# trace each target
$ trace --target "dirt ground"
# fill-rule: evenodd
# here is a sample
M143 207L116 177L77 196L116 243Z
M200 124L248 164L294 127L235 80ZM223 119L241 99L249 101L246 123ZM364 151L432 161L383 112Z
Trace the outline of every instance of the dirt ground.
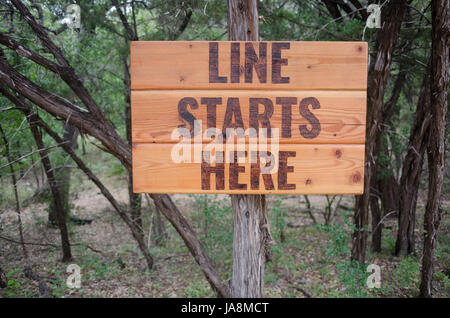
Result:
M174 229L167 224L168 237L162 246L156 246L150 241L150 250L155 260L154 268L149 271L128 229L98 190L81 175L76 175L71 192L72 214L80 218L93 220L91 224L81 225L70 224L69 229L74 259L71 263L79 265L81 269L81 288L73 289L66 286L68 264L61 263L60 240L58 230L47 226L47 203L33 203L23 209L22 213L29 260L25 259L20 245L7 239L18 241L17 215L11 207L1 210L0 215L0 265L8 280L8 287L0 290L0 297L43 297L42 288L38 280L27 278L23 268L28 264L34 273L39 275L54 297L215 297L197 264ZM373 263L381 266L381 288L369 289L365 283L369 275L365 266L351 266L349 256L353 196L345 196L340 203L334 225L326 226L314 224L306 211L304 196L268 196L272 235L276 243L273 248L273 260L266 265L265 282L266 297L416 297L420 278L420 259L423 200L419 205L417 244L418 255L405 258L397 258L392 255L396 232L396 218L386 218L383 230L383 252L378 254L368 253L367 264ZM208 209L200 204L207 197L186 195L173 195L175 202L194 227L204 243L218 271L224 280L229 280L231 275L232 221L228 196L209 196ZM435 292L436 297L449 297L449 230L448 205L446 201L437 256ZM120 202L127 203L127 186L125 177L110 176L103 180ZM324 223L321 214L326 204L325 196L309 196L318 223ZM143 212L144 230L148 236L154 206L143 199Z

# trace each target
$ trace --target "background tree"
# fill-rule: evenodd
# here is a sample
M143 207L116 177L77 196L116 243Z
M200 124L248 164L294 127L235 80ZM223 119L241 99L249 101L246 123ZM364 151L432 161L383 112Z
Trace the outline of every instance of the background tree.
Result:
M364 195L357 196L354 215L354 220L356 228L353 234L352 259L364 264L367 244L369 207L372 181L374 177L377 161L377 153L375 153L376 138L382 118L382 114L383 100L392 62L392 54L399 33L403 15L406 5L406 0L388 2L382 9L382 16L383 26L377 33L377 37L374 53L372 56L368 79L367 100L366 137L365 162Z
M231 195L234 218L233 229L234 233L233 240L233 273L231 281L231 291L230 293L232 297L264 297L264 262L270 258L272 239L270 233L267 212L267 207L265 195ZM257 5L257 1L228 0L228 36L230 41L259 41L259 18Z
M73 205L72 216L83 210L85 188L91 181L112 208L100 210L101 199L87 209L94 222L83 227L68 227L67 243L76 261L90 269L91 252L102 256L101 267L116 264L123 270L134 268L142 274L141 262L146 264L145 276L140 275L138 280L157 290L161 281L189 268L188 250L201 270L186 273L181 283L174 279L172 288L180 295L229 295L337 296L416 296L419 286L415 284L422 260L422 296L442 295L448 279L448 235L445 208L448 203L448 180L442 167L445 133L443 93L448 82L444 67L448 37L448 25L443 2L411 0L403 1L339 1L293 0L229 1L214 0L90 1L48 0L38 1L0 0L0 47L5 54L0 61L0 120L4 135L0 142L0 239L4 248L0 249L1 279L9 293L14 280L38 276L28 270L19 278L12 267L19 259L28 262L23 254L24 246L32 260L35 255L43 255L48 266L52 258L48 248L61 251L61 231L42 226L39 214L41 202L55 207L46 172L51 171L61 197L64 214ZM129 41L134 40L226 40L233 39L256 39L266 41L369 41L370 59L367 130L368 134L366 190L353 211L353 197L308 196L303 200L288 196L237 196L228 201L220 196L176 196L177 206L169 195L148 194L145 201L131 192L131 147L130 140ZM138 253L105 244L99 251L88 236L79 236L86 229L98 230L110 210L116 213L120 229L127 229ZM382 290L367 290L364 262L384 263ZM366 28L367 6L372 3L382 5L382 29ZM77 3L81 9L81 31L67 25L67 5ZM254 232L245 232L246 218L238 218L246 210L256 211L250 215ZM161 214L168 222L165 244L158 245L157 237L164 236L164 223L157 220ZM66 134L68 126L78 129L81 137L76 141ZM41 133L42 147L37 146L30 127ZM23 225L21 236L16 211L18 202ZM40 154L46 150L49 168L45 170ZM239 240L259 249L257 253L251 254ZM195 279L195 287L186 285L199 272L206 280ZM421 224L427 199L428 205L424 230ZM245 274L244 267L257 268L253 275ZM272 223L273 242L268 231L267 219ZM228 16L228 9L237 4L235 14ZM351 266L350 258L360 261L361 266ZM48 275L58 276L54 264ZM322 224L322 214L326 224L311 225L310 219ZM347 220L354 213L356 224ZM273 261L265 262L270 251ZM350 248L353 231L353 254ZM400 258L389 257L396 252ZM136 261L129 263L125 256ZM430 185L430 199L426 194Z
M428 147L429 181L428 197L424 220L424 250L422 264L422 278L420 288L420 293L422 297L431 297L433 292L432 290L433 272L437 235L442 215L441 200L444 179L445 163L445 154L446 128L448 108L448 94L450 65L449 61L450 57L449 53L450 41L450 2L443 0L433 0L431 4L432 8L432 42L431 65L431 94L430 98L432 122L430 130L430 141Z

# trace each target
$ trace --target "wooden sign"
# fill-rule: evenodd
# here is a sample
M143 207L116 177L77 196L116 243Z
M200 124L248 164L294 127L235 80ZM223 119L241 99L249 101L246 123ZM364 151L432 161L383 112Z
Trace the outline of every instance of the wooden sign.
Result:
M131 68L133 187L135 193L194 193L359 194L363 191L368 43L362 42L178 42L131 42Z

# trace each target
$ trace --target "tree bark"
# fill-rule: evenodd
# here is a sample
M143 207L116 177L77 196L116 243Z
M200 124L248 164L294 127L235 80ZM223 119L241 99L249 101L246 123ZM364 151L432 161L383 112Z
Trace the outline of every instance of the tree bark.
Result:
M11 174L11 178L16 202L16 211L18 220L19 228L19 235L22 248L25 259L28 259L28 255L24 241L23 230L23 226L21 216L21 210L20 203L17 186L17 182L16 175L14 169L13 158L11 155L9 147L9 143L7 139L6 135L0 123L0 131L4 144L4 148L6 153L6 157L8 161Z
M414 122L410 134L408 149L403 164L400 181L397 241L396 239L395 254L397 256L410 254L415 252L415 240L414 236L416 203L420 177L424 160L424 155L428 144L431 115L430 95L431 65L429 65L423 80L421 89L418 100Z
M49 158L49 154L44 145L41 132L30 116L26 116L28 122L33 136L36 144L38 148L42 163L45 171L52 195L54 205L56 209L56 214L59 230L60 228L62 250L63 254L62 262L67 262L72 259L71 250L64 211L63 202L62 204L61 195L53 171Z
M114 134L110 134L107 130L107 128L86 113L76 112L72 109L67 109L64 100L58 98L57 95L48 93L25 77L19 74L12 68L0 57L0 82L22 96L26 97L40 107L56 117L60 117L72 123L82 131L86 132L103 143L107 151L118 157L128 171L131 167L131 149L126 147L122 139L116 139ZM167 194L152 194L151 197L156 205L156 200L166 202L166 209L163 213L176 229L182 237L193 256L201 268L212 287L222 297L228 297L228 290L223 287L223 283L214 268L203 247L194 232L187 231L188 223L171 199ZM176 218L171 217L176 214ZM179 219L181 223L176 223ZM14 76L14 80L10 79Z
M432 297L432 288L434 268L434 260L439 226L442 213L441 202L441 197L443 185L445 168L445 153L446 125L448 106L449 72L450 72L449 54L450 42L450 2L447 0L432 0L432 41L431 108L432 122L430 128L430 141L428 147L429 179L428 198L424 219L424 241L421 276L420 293L421 297Z
M4 59L0 58L0 83L8 87L31 101L53 116L66 120L71 124L79 128L80 133L86 133L93 136L100 141L107 150L109 152L119 159L126 168L130 170L131 164L131 150L127 144L123 141L114 129L110 125L106 125L92 116L89 112L81 110L80 108L55 94L46 91L13 69Z
M221 297L229 297L229 292L228 288L222 281L220 277L214 268L211 261L196 235L186 220L168 195L163 195L151 194L150 196L154 202L156 207L171 223L180 235L198 264L204 273L213 290ZM153 260L147 250L142 238L138 233L137 229L126 213L122 211L118 203L111 194L83 162L79 159L71 148L62 143L62 139L53 131L38 117L32 121L37 123L57 142L69 153L78 166L97 186L101 191L104 196L108 199L120 216L130 228L133 235L145 257L150 269L152 266ZM19 108L20 102L14 101L14 97L0 87L0 92L15 103ZM25 106L25 110L30 108Z
M368 214L371 191L372 179L376 177L376 168L377 160L375 151L376 145L376 138L382 118L383 99L392 61L392 54L397 40L401 25L404 10L406 6L406 0L399 0L397 1L392 1L386 4L382 13L383 27L378 31L375 48L375 54L372 58L373 62L370 67L367 96L366 140L365 151L365 166L364 189L364 194L356 197L354 216L355 229L352 235L352 242L351 259L364 264L367 244L368 229Z
M386 146L381 139L387 128L392 122L391 122L395 107L399 98L406 78L406 73L403 69L403 65L400 65L399 75L397 77L394 84L391 96L388 101L384 104L382 112L382 121L379 127L375 140L374 155L377 160L377 165L375 168L375 176L372 180L371 190L373 192L370 199L370 207L372 219L372 238L371 247L373 252L381 252L382 231L383 227L380 223L384 212L385 215L392 211L392 206L395 205L396 198L390 198L391 192L395 190L398 184L392 175L384 176L379 176L377 171L386 171L389 167L382 166L378 160L379 154L387 152ZM380 208L379 199L381 199L383 211Z
M230 292L230 297L264 297L264 267L265 261L269 258L272 240L269 230L266 203L266 199L264 195L231 195L232 206L234 217L233 248L233 272L231 281ZM256 0L228 0L228 30L229 40L234 41L259 41L258 13Z
M46 91L12 68L2 56L2 52L0 48L0 83L26 98L53 116L61 118L76 126L82 133L87 133L101 142L105 150L118 158L127 170L131 170L131 148L105 118L103 113L92 98L73 69L62 54L61 49L54 44L49 37L45 28L37 23L25 5L19 0L10 0L19 11L24 20L30 25L36 35L55 58L59 64L47 59L0 32L0 43L15 51L20 55L34 62L59 75L67 84L88 109L86 110L52 93ZM151 197L165 216L177 230L182 237L194 258L201 268L212 287L221 297L229 297L228 290L215 270L203 247L185 219L171 199L167 194L152 194Z
M389 177L381 179L378 183L378 190L380 193L383 212L381 213L384 215L391 213L393 217L398 215L399 207L399 197L400 187L399 183L394 175L390 175ZM396 214L392 214L393 211Z
M143 225L142 220L141 212L142 200L142 196L133 192L133 177L132 170L128 170L128 184L129 204L131 215L132 220L140 230L142 237L144 237ZM132 143L131 122L131 99L130 86L131 82L129 70L128 65L126 58L123 58L123 68L124 76L123 80L125 91L125 118L126 134L127 142L131 148Z
M167 239L168 235L166 228L166 224L163 219L159 210L155 209L152 220L153 234L154 232L153 240L155 245L158 246L162 246L165 240Z
M326 0L322 0L322 1L325 5L328 11L332 17L333 19L337 20L341 18L342 18L341 14L339 10L338 4L334 1Z
M73 148L70 144L63 142L65 141L43 121L37 113L33 112L30 105L11 94L0 85L0 92L7 98L17 106L17 108L23 112L25 116L29 117L33 124L38 126L44 130L48 135L54 139L56 143L60 144L60 147L66 151L77 165L98 188L105 197L111 204L119 215L128 226L142 253L146 259L149 270L151 270L154 262L145 245L143 238L139 233L139 229L134 224L125 211L123 211L119 204L109 191L93 173L76 154Z
M230 293L231 297L242 298L257 298L264 297L264 272L266 255L267 249L270 249L264 229L267 225L266 205L265 196L261 195L232 195L231 198L234 218L233 257L233 269Z
M60 191L62 204L64 209L64 214L67 219L70 213L70 197L69 199L70 191L70 185L71 167L67 167L64 163L63 166L55 169L55 179ZM78 130L75 126L65 123L64 128L63 142L66 143L74 150L75 150L77 146ZM56 208L53 203L50 204L49 215L49 222L53 224L57 224L57 215Z
M146 260L149 271L153 268L154 261L152 257L146 247L143 236L141 235L140 230L130 218L125 211L123 211L119 204L112 195L109 191L93 173L76 154L74 150L68 145L63 143L62 139L43 122L36 114L32 114L36 117L36 122L58 143L62 143L61 147L68 153L77 165L99 189L101 192L114 208L118 214L127 225L129 227L133 237L137 241L138 246Z
M374 196L373 195L370 199L370 208L372 216L372 238L371 247L373 252L377 253L381 252L382 230L382 225L380 224L382 217L382 213L379 206L379 202L378 197Z

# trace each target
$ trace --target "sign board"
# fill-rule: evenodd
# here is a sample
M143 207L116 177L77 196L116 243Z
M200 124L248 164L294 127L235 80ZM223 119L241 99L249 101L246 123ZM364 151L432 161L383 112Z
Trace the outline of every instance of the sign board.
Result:
M131 81L133 188L135 193L219 193L274 194L361 194L363 190L368 46L366 42L195 42L140 41L131 43Z

